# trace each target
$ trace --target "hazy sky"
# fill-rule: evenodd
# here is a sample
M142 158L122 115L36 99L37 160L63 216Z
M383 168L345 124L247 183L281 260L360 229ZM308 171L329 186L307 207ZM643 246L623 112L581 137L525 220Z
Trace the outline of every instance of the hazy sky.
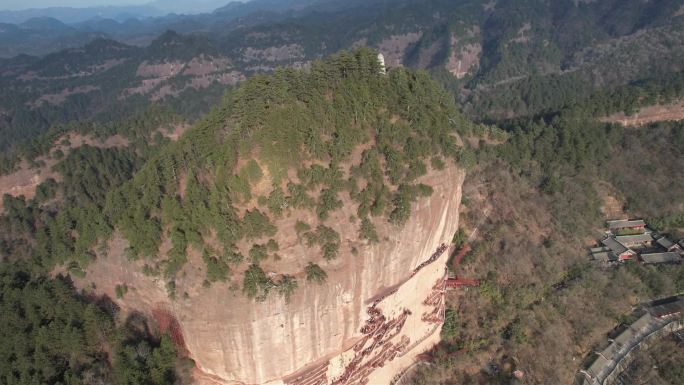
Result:
M31 8L64 7L87 7L113 5L121 5L144 4L152 1L149 0L28 0L0 0L0 10L15 10Z

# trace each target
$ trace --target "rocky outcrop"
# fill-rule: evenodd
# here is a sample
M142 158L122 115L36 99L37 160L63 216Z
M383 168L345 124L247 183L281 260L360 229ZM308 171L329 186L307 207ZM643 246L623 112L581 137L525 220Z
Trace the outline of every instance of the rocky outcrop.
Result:
M384 239L376 244L355 244L353 253L344 247L336 260L322 265L329 275L326 283L319 285L306 282L302 272L311 256L304 254L300 244L281 242L279 254L282 258L277 265L265 267L296 276L301 284L289 303L274 294L263 302L254 302L239 293L239 281L202 287L202 263L192 256L177 282L178 300L172 301L167 298L162 280L146 276L141 272L144 261L130 262L124 256L126 242L117 237L111 241L108 256L99 258L88 268L87 277L76 282L83 287L94 286L97 292L107 294L113 298L116 285L125 284L129 289L125 297L117 302L124 308L151 313L161 311L175 318L188 352L206 378L215 383L276 384L306 385L310 384L389 383L394 376L413 362L415 356L438 342L443 314L443 282L448 251L446 247L457 228L463 172L452 166L440 171L432 171L419 181L433 186L434 194L416 203L410 220L401 228L378 223L377 228ZM343 243L349 244L356 235L357 228L344 228L350 215L357 210L351 205L346 205L325 222L341 234ZM276 222L280 233L295 232L285 218Z

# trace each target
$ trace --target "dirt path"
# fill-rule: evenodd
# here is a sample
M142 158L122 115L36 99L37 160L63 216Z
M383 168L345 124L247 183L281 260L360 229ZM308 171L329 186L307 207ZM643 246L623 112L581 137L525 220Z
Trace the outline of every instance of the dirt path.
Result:
M466 243L472 243L475 239L478 233L480 228L488 218L490 212L490 208L488 208L484 210L484 215L482 220L475 228L471 233L468 238L468 242Z
M651 123L662 121L675 121L684 120L684 100L666 105L658 105L641 108L638 113L628 116L623 113L614 114L600 119L603 122L619 123L624 126L640 126Z

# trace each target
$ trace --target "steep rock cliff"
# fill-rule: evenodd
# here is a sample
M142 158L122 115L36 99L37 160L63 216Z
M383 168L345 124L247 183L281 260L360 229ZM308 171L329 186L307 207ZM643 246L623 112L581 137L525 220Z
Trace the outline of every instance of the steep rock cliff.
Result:
M88 268L86 278L77 280L78 286L94 288L96 292L115 298L116 285L125 285L130 289L124 297L115 301L128 311L139 311L158 318L161 314L177 323L178 338L205 377L217 383L274 384L343 384L364 381L375 384L389 383L394 376L410 364L416 356L438 341L443 313L443 281L448 250L441 246L449 243L458 226L458 214L464 173L452 164L441 171L433 170L418 180L434 187L433 195L414 204L412 216L404 226L396 227L383 222L377 226L383 240L373 245L353 241L347 221L356 208L349 204L333 213L327 223L341 234L344 245L338 258L324 265L329 277L325 284L302 283L288 304L280 297L272 296L263 302L255 302L243 296L232 282L216 284L208 288L202 286L203 268L200 257L189 254L189 262L177 281L177 292L186 293L174 301L168 299L163 281L142 274L142 261L130 262L125 256L126 241L116 235L109 243L108 256L101 256ZM299 258L306 250L297 242L287 242L287 230L281 230L278 271L302 276L303 258ZM293 229L284 225L293 219L285 218L274 222L280 229Z

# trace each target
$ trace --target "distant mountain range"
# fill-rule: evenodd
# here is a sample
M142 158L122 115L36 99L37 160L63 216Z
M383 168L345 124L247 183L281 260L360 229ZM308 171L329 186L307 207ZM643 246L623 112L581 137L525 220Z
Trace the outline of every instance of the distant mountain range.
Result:
M115 6L100 6L80 8L76 7L62 7L34 8L19 10L0 10L0 23L6 23L19 24L34 18L50 17L57 19L66 24L74 24L93 19L112 19L118 21L123 21L133 18L142 19L152 17L160 17L171 13L180 14L190 14L207 13L227 5L231 0L198 0L191 1L171 0L157 0L141 5ZM240 4L248 0L242 1L232 0Z
M69 25L52 18L35 18L19 24L0 24L0 56L15 57L0 60L0 150L23 139L37 137L56 124L86 119L106 121L129 114L151 104L167 104L190 121L220 97L225 89L256 73L270 72L281 66L301 67L340 50L367 45L382 52L389 67L403 66L427 69L456 91L465 111L476 111L475 115L496 118L538 113L549 108L557 109L586 97L596 89L626 84L654 74L678 73L684 69L684 7L681 0L662 0L646 3L640 0L607 0L577 4L570 0L499 1L494 8L488 0L351 0L344 2L332 0L258 0L243 4L234 3L206 14L125 20L99 19ZM573 90L548 96L546 89Z
M37 9L29 9L14 11L4 10L0 10L0 22L5 23L19 24L31 19L36 18L50 17L57 19L66 24L72 24L81 22L95 18L106 18L121 21L131 18L142 18L164 16L165 12L151 5L142 5L140 6L119 6L97 7L82 8L60 7L56 7Z
M8 58L21 54L40 56L68 48L81 46L99 37L106 37L131 45L146 45L168 29L183 33L206 33L210 35L223 35L237 27L243 27L266 22L271 22L311 12L326 12L353 7L365 3L375 3L379 0L360 1L354 0L343 2L335 0L253 0L248 2L220 0L206 0L192 3L177 1L159 0L142 6L114 7L33 9L21 11L0 11L0 57ZM243 19L235 23L237 19Z

